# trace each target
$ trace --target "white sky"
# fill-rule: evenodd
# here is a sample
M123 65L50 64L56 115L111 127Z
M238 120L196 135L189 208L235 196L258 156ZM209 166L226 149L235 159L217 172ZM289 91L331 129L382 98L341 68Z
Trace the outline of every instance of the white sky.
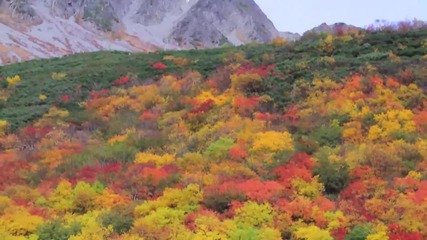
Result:
M343 22L360 27L364 27L373 23L377 19L391 21L412 20L416 18L419 20L427 20L427 0L334 0L255 0L260 7L266 14L274 24L278 30L302 33L324 22L331 24L337 22Z

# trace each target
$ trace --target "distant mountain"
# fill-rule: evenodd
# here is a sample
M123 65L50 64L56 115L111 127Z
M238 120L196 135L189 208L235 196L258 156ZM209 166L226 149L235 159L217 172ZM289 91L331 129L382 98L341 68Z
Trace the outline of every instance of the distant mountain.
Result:
M356 31L361 30L363 29L352 25L349 25L345 23L336 23L332 24L322 23L322 24L312 29L305 32L304 32L303 36L305 35L312 34L316 34L325 33L334 35L338 35L344 33L355 30Z
M119 0L18 0L12 1L0 0L0 65L29 59L53 57L80 52L103 50L150 51L161 48L168 49L182 49L198 47L214 47L229 43L236 45L251 42L267 42L279 34L272 23L253 0Z
M296 41L300 39L301 37L301 35L297 33L287 32L281 32L279 33L282 38L292 41Z

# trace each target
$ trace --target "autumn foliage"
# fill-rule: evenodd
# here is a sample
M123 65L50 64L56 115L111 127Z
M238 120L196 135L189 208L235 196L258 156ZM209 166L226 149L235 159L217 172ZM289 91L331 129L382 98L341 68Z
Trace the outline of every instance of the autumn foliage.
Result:
M310 64L327 68L335 65L334 52L347 33L341 31L339 36L324 36L314 45L323 57L309 62L300 61L293 66L267 63L247 60L241 53L230 53L221 66L205 75L190 68L197 60L171 56L145 66L154 72L147 81L127 72L91 90L82 89L83 101L74 93L63 92L51 102L47 93L34 101L47 108L44 114L34 116L25 127L15 130L13 121L0 119L0 239L202 239L210 240L229 239L291 239L322 240L337 239L408 240L427 239L427 113L425 86L419 72L408 69L385 73L375 69L375 61L337 79L338 73L325 71L304 81L287 77L297 71L299 75ZM8 91L18 91L25 78L8 76L4 88ZM273 41L275 51L287 47L290 43L278 38ZM67 75L55 74L54 79L66 79Z

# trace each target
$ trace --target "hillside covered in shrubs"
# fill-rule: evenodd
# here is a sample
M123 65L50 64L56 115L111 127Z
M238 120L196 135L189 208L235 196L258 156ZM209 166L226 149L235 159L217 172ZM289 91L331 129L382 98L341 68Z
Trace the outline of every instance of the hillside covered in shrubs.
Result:
M206 50L176 51L163 51L147 54L133 54L118 52L104 52L81 54L55 59L33 61L0 67L0 239L62 240L133 239L274 240L278 239L337 240L421 240L427 237L427 28L403 28L397 29L378 29L370 31L341 32L335 36L330 35L310 36L293 44L279 38L266 45L255 44Z

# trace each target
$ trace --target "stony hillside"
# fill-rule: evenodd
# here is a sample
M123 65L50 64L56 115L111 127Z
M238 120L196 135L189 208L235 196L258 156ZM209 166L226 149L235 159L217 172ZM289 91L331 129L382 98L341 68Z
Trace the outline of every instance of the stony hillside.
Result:
M4 64L36 58L44 58L79 52L102 50L150 51L160 48L165 49L182 49L198 47L213 47L228 44L239 44L253 42L267 42L279 34L271 22L253 0L223 0L219 1L205 0L161 0L157 1L145 0L141 1L133 0L116 1L112 0L71 0L67 1L49 0L23 0L7 1L0 1L0 64Z

